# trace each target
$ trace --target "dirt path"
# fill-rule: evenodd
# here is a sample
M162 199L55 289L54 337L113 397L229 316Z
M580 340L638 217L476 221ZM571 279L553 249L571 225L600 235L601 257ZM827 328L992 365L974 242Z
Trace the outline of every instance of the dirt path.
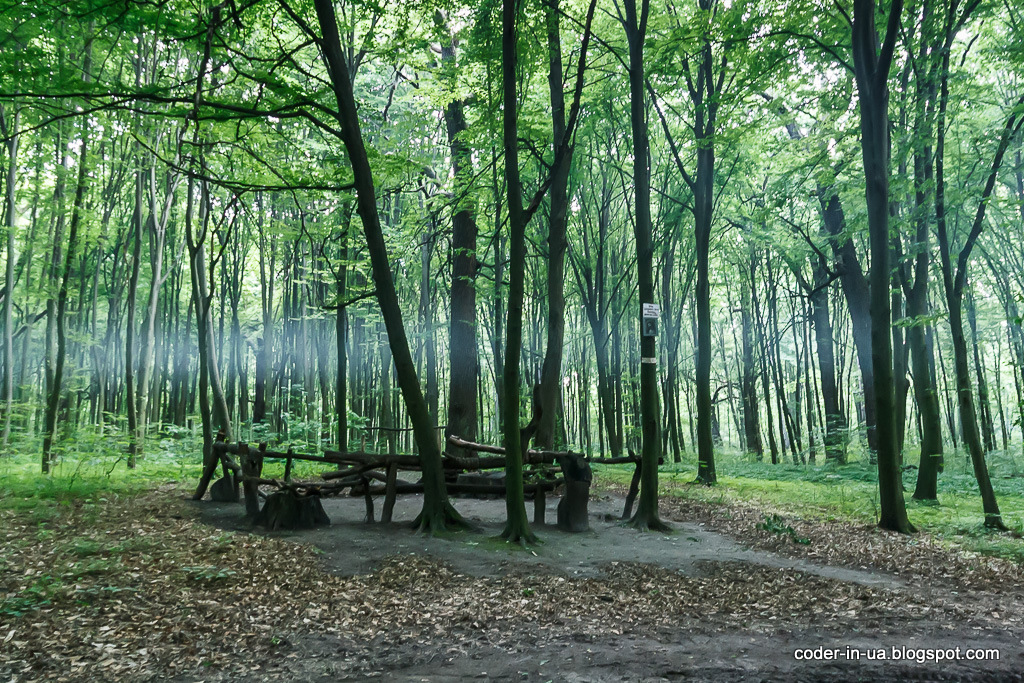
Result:
M953 680L1024 681L1024 615L1019 584L965 592L923 576L921 583L891 572L840 566L799 556L801 550L766 551L765 541L714 530L715 522L679 509L666 511L676 530L672 535L638 533L619 524L622 502L614 495L591 500L591 533L572 535L547 525L537 529L545 544L528 551L510 549L490 539L500 531L505 505L495 500L459 500L456 507L482 530L433 539L411 533L406 523L420 510L416 496L399 499L393 524L364 524L363 500L347 498L324 501L333 526L309 532L272 534L317 546L327 571L344 576L401 574L425 562L425 576L445 568L441 587L402 586L416 601L404 627L396 627L367 642L338 633L293 633L287 640L288 656L250 676L255 680L361 680L369 678L400 681L527 680L580 681L691 680L738 681ZM223 529L248 530L239 507L202 503L202 520ZM999 659L980 662L963 659L980 649ZM547 519L555 519L556 499L548 504ZM492 614L488 594L503 605Z
M903 582L886 574L821 565L743 546L724 535L708 530L703 523L675 522L673 534L639 533L622 525L619 519L624 503L619 497L607 495L590 500L591 532L579 534L565 533L552 524L532 526L544 542L526 551L508 548L492 540L502 529L505 502L498 500L459 499L456 504L459 511L481 531L438 538L409 533L408 525L423 505L420 495L398 498L394 513L395 522L367 524L362 520L365 510L362 498L325 498L323 504L333 525L302 532L278 532L272 535L312 544L324 552L325 565L332 571L345 576L371 573L389 556L408 554L424 555L443 562L459 573L479 577L501 576L512 566L575 578L599 577L607 566L622 562L648 563L690 575L700 574L702 562L744 562L768 567L796 569L805 573L864 585L895 587ZM251 528L236 505L203 503L203 520L221 528L247 532ZM548 500L546 520L555 520L558 499Z

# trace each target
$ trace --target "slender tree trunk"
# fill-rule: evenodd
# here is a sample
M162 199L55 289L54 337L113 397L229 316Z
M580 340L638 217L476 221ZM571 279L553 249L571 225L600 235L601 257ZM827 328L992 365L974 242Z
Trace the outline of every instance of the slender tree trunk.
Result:
M650 5L649 0L641 0L639 13L636 0L624 0L625 18L624 22L629 54L630 114L633 154L634 216L639 304L654 304L652 225L650 205L650 156L646 105L644 49ZM642 336L640 344L641 359L640 374L640 420L642 439L640 498L631 524L638 529L667 530L667 525L660 520L658 505L658 468L661 460L660 413L658 405L656 340L654 336ZM710 420L706 421L705 445L710 453ZM702 359L710 366L710 336ZM697 296L699 300L703 292L698 275ZM709 484L714 481L713 460L711 464ZM706 410L705 418L710 418L710 411ZM708 396L707 408L711 408Z
M150 248L151 280L145 318L143 324L139 360L139 367L137 387L137 419L135 445L135 456L140 456L144 451L144 445L148 415L151 369L153 364L156 318L158 310L160 289L167 275L163 272L163 264L167 219L169 221L170 203L165 205L164 214L158 217L153 211L156 202L151 198L151 211L148 223L150 231ZM173 184L169 182L168 194L173 194Z
M349 255L348 236L350 217L346 215L343 241L341 248L340 264L336 276L336 291L338 304L336 322L336 347L338 360L335 391L335 410L337 418L337 448L342 453L348 453L348 354L347 350L348 332L348 315L346 305Z
M994 188L1004 155L1011 139L1020 129L1024 119L1020 111L1024 96L1018 100L1005 124L997 146L971 229L954 266L947 224L945 197L944 155L946 115L949 95L948 84L951 37L949 37L942 55L942 65L940 73L940 96L936 131L935 178L936 231L939 243L943 281L953 345L957 395L960 411L963 440L969 452L982 499L986 527L1005 530L985 459L971 387L967 346L963 330L962 305L970 255L983 227L986 209Z
M846 461L846 438L847 422L839 404L839 393L836 380L833 332L829 314L827 276L820 262L814 261L814 290L810 296L822 400L825 416L825 449L826 459L843 465Z
M855 0L852 41L856 79L860 102L861 147L864 166L871 260L870 289L871 348L877 435L877 457L881 511L879 526L885 529L907 533L915 530L907 518L897 446L895 417L890 298L889 172L888 77L902 12L902 0L894 0L890 9L884 41L879 47L875 23L875 0Z
M527 218L524 214L518 155L518 116L517 83L518 47L517 43L518 3L511 0L504 0L502 32L503 136L509 231L509 287L506 322L506 341L503 372L503 415L502 423L506 452L506 524L501 536L507 540L524 544L536 542L536 537L530 529L526 514L523 486L523 455L533 434L527 433L525 441L520 431L520 370L522 346L525 269L526 254L525 235Z
M45 475L50 472L52 457L52 448L56 427L58 409L61 397L67 345L66 324L66 310L69 291L69 284L77 251L78 236L85 208L84 200L88 183L88 171L87 154L89 138L87 130L83 127L78 164L78 178L66 248L66 256L62 271L56 305L56 354L52 381L46 403L42 453L42 471ZM91 65L91 52L92 40L90 36L86 41L86 53L84 73L88 75Z
M7 448L10 436L14 393L14 360L13 307L16 252L15 239L17 211L16 191L17 183L17 162L20 137L19 133L20 111L15 101L8 118L0 105L0 120L2 131L7 137L7 148L8 166L7 170L5 200L7 258L5 270L4 291L4 368L3 372L4 394L4 422L1 440L3 448Z
M342 138L352 166L357 196L357 212L362 222L373 274L377 297L396 367L396 377L405 401L423 469L424 506L414 523L422 531L437 532L451 524L460 526L465 523L447 500L441 456L436 437L434 419L430 416L419 383L406 334L378 213L375 187L371 168L362 137L349 68L346 64L338 30L334 7L331 0L314 0L321 36L321 49L329 71L338 107Z
M927 206L927 194L932 178L931 148L925 147L920 154L915 154L915 201L917 209L916 242L917 253L914 263L914 284L906 293L907 316L911 321L907 334L911 357L914 392L921 424L921 439L918 475L913 498L920 500L937 500L937 476L944 468L941 415L937 388L935 384L934 355L929 341L932 328L928 321L928 288L930 264L930 232L928 222L924 217Z
M141 264L141 249L143 222L142 187L142 173L140 169L136 172L135 203L129 239L133 240L132 262L128 285L125 336L125 378L126 392L125 409L129 434L127 467L133 469L136 465L138 429L138 418L136 398L135 351L135 322L137 303L138 282Z
M554 172L551 183L548 242L547 279L548 310L546 347L540 385L541 416L535 439L538 447L548 449L555 448L556 427L561 408L562 366L565 320L564 269L567 244L567 230L569 202L568 185L572 159L571 147L568 156ZM562 81L562 66L560 28L560 0L551 0L546 5L547 39L549 72L548 79L552 119L552 142L556 150L563 144L566 131L565 102Z
M966 296L966 311L971 334L971 343L975 373L977 377L978 406L979 420L984 448L987 453L996 450L995 436L990 404L988 384L985 374L985 367L978 337L976 304L973 292L969 287Z
M451 307L449 333L449 373L448 416L445 432L446 437L456 435L468 440L475 440L477 436L477 388L479 372L479 357L477 345L476 279L478 266L477 257L477 243L478 229L475 217L475 205L472 199L471 180L473 169L471 151L465 137L467 126L462 99L454 99L445 106L444 117L459 201L453 208L452 225L452 262ZM454 38L442 44L441 57L443 72L454 80L456 65ZM435 14L435 23L444 23L444 18L439 10Z

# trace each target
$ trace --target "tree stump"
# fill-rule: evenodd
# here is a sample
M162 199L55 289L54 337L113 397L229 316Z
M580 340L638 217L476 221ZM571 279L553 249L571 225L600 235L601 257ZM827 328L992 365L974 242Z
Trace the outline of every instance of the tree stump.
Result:
M239 486L234 476L228 474L214 482L210 489L210 494L211 500L215 502L236 503L240 502Z
M262 526L271 531L282 530L311 529L318 525L330 525L330 520L322 506L319 495L308 495L300 496L291 491L276 491L268 496L264 505L254 520L254 524Z
M576 533L590 530L588 510L590 485L592 480L592 473L589 462L581 455L571 453L558 456L557 460L562 470L565 480L565 490L557 508L557 526L560 530Z

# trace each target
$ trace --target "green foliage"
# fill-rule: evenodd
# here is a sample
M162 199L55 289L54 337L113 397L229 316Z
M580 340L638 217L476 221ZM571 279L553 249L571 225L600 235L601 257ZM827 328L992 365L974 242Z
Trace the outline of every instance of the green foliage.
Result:
M74 453L67 448L49 476L39 476L37 457L24 455L0 457L0 509L35 509L43 519L53 507L78 502L99 505L113 504L118 496L136 495L167 481L193 481L199 476L201 447L193 438L160 440L150 454L140 460L135 470L128 470L120 443L121 436L113 439L80 429L74 444ZM119 447L113 450L104 450L112 441Z
M805 545L809 545L810 541L808 538L799 536L791 525L786 524L784 518L775 513L764 516L764 521L758 524L757 528L771 533L788 536L794 543Z
M13 618L19 618L51 603L51 599L54 593L60 586L60 581L47 574L42 574L35 578L29 587L12 596L5 597L0 603L0 615Z

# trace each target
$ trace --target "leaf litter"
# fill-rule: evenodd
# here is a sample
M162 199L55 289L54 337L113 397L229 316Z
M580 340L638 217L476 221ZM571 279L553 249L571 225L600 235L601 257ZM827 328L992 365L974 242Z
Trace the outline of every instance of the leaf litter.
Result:
M786 569L739 563L704 563L700 576L687 576L666 567L626 562L610 563L598 578L569 578L510 565L505 576L479 577L460 574L436 559L412 555L389 557L371 574L345 578L329 573L312 547L280 538L216 531L198 521L196 508L184 502L181 490L166 488L144 496L62 507L44 531L25 512L0 512L4 549L0 565L0 674L3 680L151 680L169 678L281 678L300 654L296 644L313 637L332 638L332 657L343 676L379 675L390 654L407 648L459 654L468 643L521 650L523 643L561 636L584 640L600 636L678 631L771 633L803 627L839 632L908 629L914 622L956 624L978 629L1022 628L1020 602L1004 603L997 613L987 603L939 599L916 591L863 586ZM665 498L667 515L701 520L765 549L806 555L826 562L862 564L944 576L969 569L986 574L971 587L999 590L995 580L1019 580L1019 568L976 558L950 560L950 552L926 543L910 546L857 529L787 521L810 544L798 546L756 527L761 518L742 508L726 518L716 508Z

